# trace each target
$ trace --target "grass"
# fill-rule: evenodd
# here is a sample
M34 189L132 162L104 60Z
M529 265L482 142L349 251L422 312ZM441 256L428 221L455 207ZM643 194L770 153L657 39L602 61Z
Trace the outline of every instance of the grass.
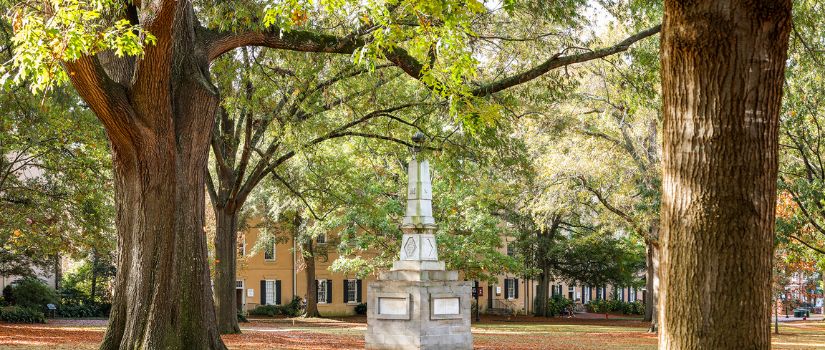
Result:
M485 318L482 323L473 325L474 344L476 349L532 350L543 349L656 349L656 336L646 332L646 324L636 319L540 319L528 317L521 317L509 320ZM299 319L261 319L242 324L243 334L223 336L224 340L230 349L246 350L257 349L360 349L364 348L363 335L366 328L365 319L353 318L303 320ZM37 349L60 350L67 349L95 349L101 340L105 329L105 320L51 320L47 325L24 325L0 324L0 348L32 350ZM773 337L773 349L825 349L825 322L819 321L784 323L780 327L780 335Z

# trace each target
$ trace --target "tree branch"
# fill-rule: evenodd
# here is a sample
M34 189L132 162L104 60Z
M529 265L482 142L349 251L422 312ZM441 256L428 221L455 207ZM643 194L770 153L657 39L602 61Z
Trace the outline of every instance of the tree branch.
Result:
M529 81L534 79L556 68L597 59L621 52L626 51L633 44L638 41L659 33L662 25L658 25L635 34L629 37L613 46L579 54L564 56L557 54L536 67L510 77L504 78L482 86L472 91L471 94L475 96L486 96Z
M78 93L94 112L105 128L113 146L120 152L128 151L133 152L134 138L132 124L134 117L134 111L129 104L125 88L109 78L96 56L84 56L76 60L62 63L72 83Z

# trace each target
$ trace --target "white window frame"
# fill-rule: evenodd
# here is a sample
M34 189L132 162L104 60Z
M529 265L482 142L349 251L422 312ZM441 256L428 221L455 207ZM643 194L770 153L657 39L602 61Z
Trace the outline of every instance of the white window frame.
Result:
M265 280L266 292L265 299L266 305L276 305L277 300L276 296L277 288L277 284L276 280Z
M317 290L316 295L318 300L316 300L318 304L326 304L328 290L327 289L327 280L325 279L319 279L317 283Z
M505 292L505 298L509 300L517 299L515 297L515 283L516 283L514 278L508 278L508 282L507 289Z
M636 300L636 288L634 287L630 287L628 293L628 301L631 302L635 302Z
M346 285L347 291L347 303L350 304L356 304L358 303L357 298L357 279L348 279L346 280L347 286Z
M240 254L242 257L246 255L246 240L244 235L242 234L239 235L240 239L240 246L241 250Z
M271 245L272 244L271 248L272 250L272 256L273 257L269 258L266 257L267 253L267 249L264 249L264 260L267 262L273 262L277 260L277 244L273 238Z
M316 243L319 244L327 244L327 238L328 238L326 233L323 233L316 238Z

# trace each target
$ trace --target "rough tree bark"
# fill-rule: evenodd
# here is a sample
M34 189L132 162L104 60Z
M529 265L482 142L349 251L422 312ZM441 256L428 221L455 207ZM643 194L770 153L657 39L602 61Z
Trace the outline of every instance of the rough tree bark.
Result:
M96 249L93 249L92 256L92 274L91 278L90 297L92 304L96 303L96 299L97 289L96 291L97 284L98 262L98 255Z
M646 268L646 278L645 309L644 321L650 322L649 332L653 333L657 332L658 328L657 305L660 285L659 276L659 248L658 243L647 241Z
M214 238L215 255L216 259L214 274L215 306L218 331L222 334L228 334L241 333L237 317L236 290L237 247L238 209L232 202L228 205L220 206L213 206L216 219L216 234Z
M308 238L305 242L301 243L301 253L305 262L306 276L306 307L303 317L321 317L317 305L317 287L315 265L315 254L312 240Z
M663 188L661 218L661 286L659 304L659 349L770 349L770 290L777 172L778 122L791 19L791 0L741 1L687 1L666 0L661 51L664 128L663 141ZM738 290L734 293L719 292L732 287Z
M207 55L193 33L196 22L190 2L142 2L140 9L130 4L130 19L143 25L157 37L157 45L147 46L143 59L119 58L109 52L88 56L64 64L72 83L103 124L111 145L115 180L116 225L118 233L117 275L114 284L114 296L109 325L100 349L226 349L216 332L203 227L204 190L204 169L206 165L209 136L217 103L216 92L209 79Z

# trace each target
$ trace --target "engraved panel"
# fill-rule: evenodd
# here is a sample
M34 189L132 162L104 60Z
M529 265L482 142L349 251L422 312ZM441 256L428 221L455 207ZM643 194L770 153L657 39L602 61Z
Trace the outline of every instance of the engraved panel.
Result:
M453 298L441 298L433 299L433 315L452 315L459 314L460 303L458 296Z
M408 312L408 299L402 298L382 298L378 297L379 305L379 314L386 315L406 315Z

